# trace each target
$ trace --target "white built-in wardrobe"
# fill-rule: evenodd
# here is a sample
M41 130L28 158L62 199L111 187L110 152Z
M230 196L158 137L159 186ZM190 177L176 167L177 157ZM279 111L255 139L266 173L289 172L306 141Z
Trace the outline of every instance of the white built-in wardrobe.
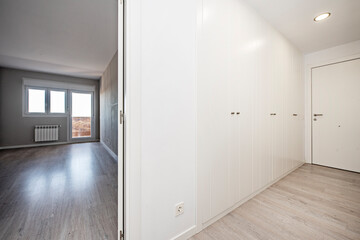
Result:
M197 115L197 207L198 231L208 225L254 194L304 163L304 85L302 76L303 66L303 58L301 52L286 39L239 0L203 0L198 38Z

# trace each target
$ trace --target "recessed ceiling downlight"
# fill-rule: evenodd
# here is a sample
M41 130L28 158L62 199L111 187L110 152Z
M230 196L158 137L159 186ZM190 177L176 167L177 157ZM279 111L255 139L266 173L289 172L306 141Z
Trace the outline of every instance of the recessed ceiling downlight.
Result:
M314 21L317 22L321 21L330 17L331 13L327 12L325 13L323 13L314 18Z

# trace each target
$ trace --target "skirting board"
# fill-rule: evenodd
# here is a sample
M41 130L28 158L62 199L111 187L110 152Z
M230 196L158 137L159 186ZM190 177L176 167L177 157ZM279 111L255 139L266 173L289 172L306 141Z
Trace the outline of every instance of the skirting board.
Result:
M182 233L170 239L173 240L186 240L192 236L196 234L196 225L195 225L191 227Z
M52 143L34 144L22 145L10 146L0 147L0 150L12 149L23 148L42 147L45 146L59 145L72 144L82 143L91 142L99 142L99 140L93 140L95 141L78 142L56 142Z
M304 162L287 172L282 175L276 179L272 181L268 184L266 185L262 188L256 191L236 204L218 215L213 218L202 224L200 223L198 227L197 225L196 233L197 233L201 231L207 227L214 223L228 214L234 210L239 207L243 204L257 195L268 188L294 171L306 163Z
M12 146L0 147L0 150L11 149L23 148L40 147L44 146L59 145L70 144L67 142L58 142L54 143L50 143L38 144L20 145Z
M109 154L113 157L116 162L118 161L118 157L106 144L102 141L100 141L105 149L109 152Z

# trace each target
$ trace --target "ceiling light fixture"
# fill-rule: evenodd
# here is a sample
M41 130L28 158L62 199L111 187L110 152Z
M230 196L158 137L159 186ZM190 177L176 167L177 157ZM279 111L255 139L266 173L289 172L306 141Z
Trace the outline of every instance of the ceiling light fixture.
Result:
M321 21L330 17L331 13L327 12L325 13L323 13L314 18L314 21L317 22Z

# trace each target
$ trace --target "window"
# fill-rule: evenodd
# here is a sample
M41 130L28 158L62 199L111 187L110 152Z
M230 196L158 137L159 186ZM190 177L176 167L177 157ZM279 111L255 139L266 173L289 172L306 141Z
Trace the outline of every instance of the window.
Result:
M24 109L25 115L29 116L33 115L38 116L53 116L51 115L57 116L61 115L62 116L66 114L67 110L66 104L66 100L67 90L46 88L39 87L25 86L26 95L24 104L25 108Z
M22 94L23 106L23 117L72 117L72 107L74 107L75 115L79 118L89 118L89 112L91 109L90 118L93 122L93 108L95 107L93 94L95 93L95 85L73 83L67 82L61 82L37 79L23 78L23 90ZM75 93L76 103L82 103L78 106L72 106L72 93ZM87 93L91 93L91 98L89 101ZM90 104L91 108L89 111L89 104ZM91 123L91 127L93 127L93 123Z
M65 91L51 90L50 91L50 113L65 113L65 99L66 93Z
M31 113L45 113L46 109L45 108L46 91L43 89L33 89L29 88L28 91L28 112Z

